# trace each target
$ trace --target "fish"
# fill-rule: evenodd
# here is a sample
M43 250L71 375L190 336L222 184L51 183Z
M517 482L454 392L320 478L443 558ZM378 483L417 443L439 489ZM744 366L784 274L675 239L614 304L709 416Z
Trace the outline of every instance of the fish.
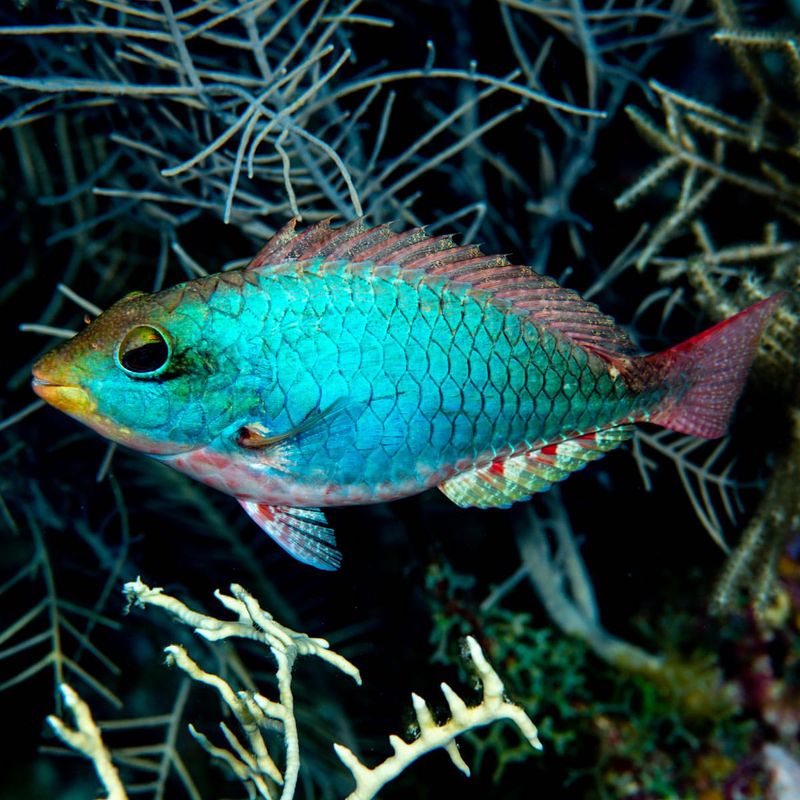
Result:
M155 293L131 292L91 321L86 328L42 356L32 367L32 388L40 398L113 441L142 452L238 500L253 521L296 559L320 569L335 570L342 560L323 508L390 501L437 487L459 507L507 507L544 490L629 440L637 423L650 423L698 437L714 438L725 434L764 328L786 293L776 293L680 344L656 354L642 354L622 328L579 294L524 266L419 228L399 232L361 219L335 226L329 218L298 231L296 219L284 225L246 266L194 279Z

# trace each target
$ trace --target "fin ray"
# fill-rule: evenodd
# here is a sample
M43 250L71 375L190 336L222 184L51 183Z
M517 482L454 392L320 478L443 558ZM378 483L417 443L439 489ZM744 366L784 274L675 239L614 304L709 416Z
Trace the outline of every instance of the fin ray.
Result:
M281 506L272 506L236 497L250 518L280 546L297 560L323 570L332 571L338 569L341 563L341 554L336 548L335 534L328 526L323 511L315 508L296 508Z
M655 373L671 390L662 406L650 417L648 421L679 432L705 438L715 438L725 434L736 403L741 393L762 333L776 307L786 298L786 292L780 292L753 305L682 343L661 353L645 357L643 361L647 368Z
M339 417L345 409L347 405L345 398L339 398L324 408L316 407L297 425L287 431L276 433L269 430L258 422L249 423L239 428L237 435L237 444L242 448L252 450L257 449L262 450L283 445L302 436L311 437L317 433L323 423L330 423Z
M333 229L329 217L297 233L295 218L283 226L267 243L244 270L251 270L282 266L285 262L327 259L332 262L371 263L376 266L391 266L420 271L426 276L443 277L489 295L495 301L513 309L537 324L559 332L581 346L627 355L638 352L627 334L594 304L583 299L575 291L563 288L553 279L536 273L528 267L511 264L504 255L485 255L476 245L458 246L451 235L430 236L420 227L394 234L387 225L371 227L361 218Z
M456 475L443 482L439 487L446 496L458 505L464 507L507 507L516 502L529 499L533 493L545 491L554 483L562 480L621 444L633 435L633 425L622 425L576 435L529 450Z

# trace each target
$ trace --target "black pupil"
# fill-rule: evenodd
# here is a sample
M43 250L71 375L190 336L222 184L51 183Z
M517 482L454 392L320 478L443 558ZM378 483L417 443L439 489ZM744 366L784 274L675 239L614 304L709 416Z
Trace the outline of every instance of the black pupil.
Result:
M121 355L120 362L126 369L135 373L146 373L154 371L163 366L168 357L168 348L163 338L131 349Z

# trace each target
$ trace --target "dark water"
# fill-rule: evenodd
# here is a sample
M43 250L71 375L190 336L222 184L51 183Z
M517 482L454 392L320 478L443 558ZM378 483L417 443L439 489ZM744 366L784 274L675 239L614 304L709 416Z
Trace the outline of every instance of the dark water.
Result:
M321 573L290 560L245 517L236 503L136 454L117 450L98 481L108 444L52 409L41 409L1 431L0 707L6 727L0 797L97 797L91 764L68 754L44 720L57 706L55 683L66 680L90 706L131 797L246 797L248 791L208 757L187 731L189 722L223 748L222 719L245 746L247 740L215 692L165 665L163 647L179 642L206 671L223 676L233 687L277 699L274 658L263 645L238 639L210 644L157 608L127 610L122 585L139 577L205 614L229 619L212 592L240 583L281 623L329 642L362 670L362 688L317 658L300 656L292 680L302 759L296 797L346 797L353 782L331 748L343 741L370 767L390 755L387 734L412 735L411 691L427 698L440 724L449 714L438 685L444 679L473 706L481 693L461 655L464 635L474 635L505 684L507 695L537 722L544 750L535 753L510 723L496 723L459 738L472 778L466 780L438 751L411 765L380 796L425 798L456 790L462 797L687 798L796 798L800 593L796 525L781 521L721 616L708 613L726 557L701 524L704 513L733 544L754 513L790 439L791 371L760 370L740 405L729 445L711 462L715 443L683 456L684 442L646 429L641 451L652 486L647 492L630 447L609 456L528 505L505 511L458 510L436 491L383 506L330 511L344 561L339 573ZM646 142L623 110L630 103L667 130L651 79L721 110L699 115L728 131L725 137L697 124L687 135L702 158L773 187L772 193L726 180L689 214L719 248L763 241L763 226L776 221L778 242L796 240L794 128L798 107L785 45L738 64L709 34L734 22L715 22L703 3L683 10L664 2L637 17L630 3L565 5L558 14L491 2L364 2L345 21L341 4L109 4L52 5L33 1L0 10L2 26L106 25L117 33L55 29L2 35L0 90L3 393L0 415L6 419L34 400L28 386L30 363L58 339L18 328L23 323L79 329L86 311L56 290L62 282L102 309L128 291L172 284L247 258L297 209L311 222L329 213L354 217L354 193L372 222L427 223L561 278L625 324L646 349L658 349L700 330L727 300L736 306L748 258L707 272L719 285L716 308L704 298L682 260L698 253L700 229L678 223L643 271L632 264L685 193L694 198L714 171L687 178L686 156L628 210L616 211L613 201L664 155ZM754 3L739 26L788 31L796 21L780 3ZM159 172L187 161L241 120L250 100L268 89L252 131L245 120L213 153L174 176ZM746 79L747 70L762 77L773 111L764 118L766 154L743 142L759 121L759 96ZM549 109L531 98L532 91L608 112L601 121ZM768 285L797 268L770 257L758 263L760 279ZM520 550L538 541L545 571L526 569ZM766 511L789 515L797 498L783 490ZM356 82L405 70L411 75L349 92ZM222 220L238 157L242 163L227 226ZM279 767L284 765L280 731L264 733ZM762 161L777 166L790 188L763 174ZM251 179L246 173L249 147L262 132ZM676 468L683 466L700 514L694 508ZM674 124L691 125L691 107L683 105ZM773 582L757 583L774 555ZM609 267L628 247L633 255L616 270ZM769 600L758 619L749 599ZM327 77L347 47L353 55ZM263 60L252 37L266 39Z

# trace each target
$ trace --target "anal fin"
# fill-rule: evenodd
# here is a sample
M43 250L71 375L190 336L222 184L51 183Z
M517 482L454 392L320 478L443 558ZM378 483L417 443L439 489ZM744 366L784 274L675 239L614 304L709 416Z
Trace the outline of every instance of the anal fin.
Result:
M302 562L323 570L337 570L341 563L341 554L335 547L336 542L334 533L328 526L323 512L314 508L296 508L281 506L272 506L241 498L237 498L244 509L257 525L292 556Z
M502 459L497 459L486 465L457 474L440 484L439 488L448 498L461 507L507 507L515 502L529 499L533 493L545 491L554 483L562 480L621 444L633 435L633 425L621 425L577 435Z

